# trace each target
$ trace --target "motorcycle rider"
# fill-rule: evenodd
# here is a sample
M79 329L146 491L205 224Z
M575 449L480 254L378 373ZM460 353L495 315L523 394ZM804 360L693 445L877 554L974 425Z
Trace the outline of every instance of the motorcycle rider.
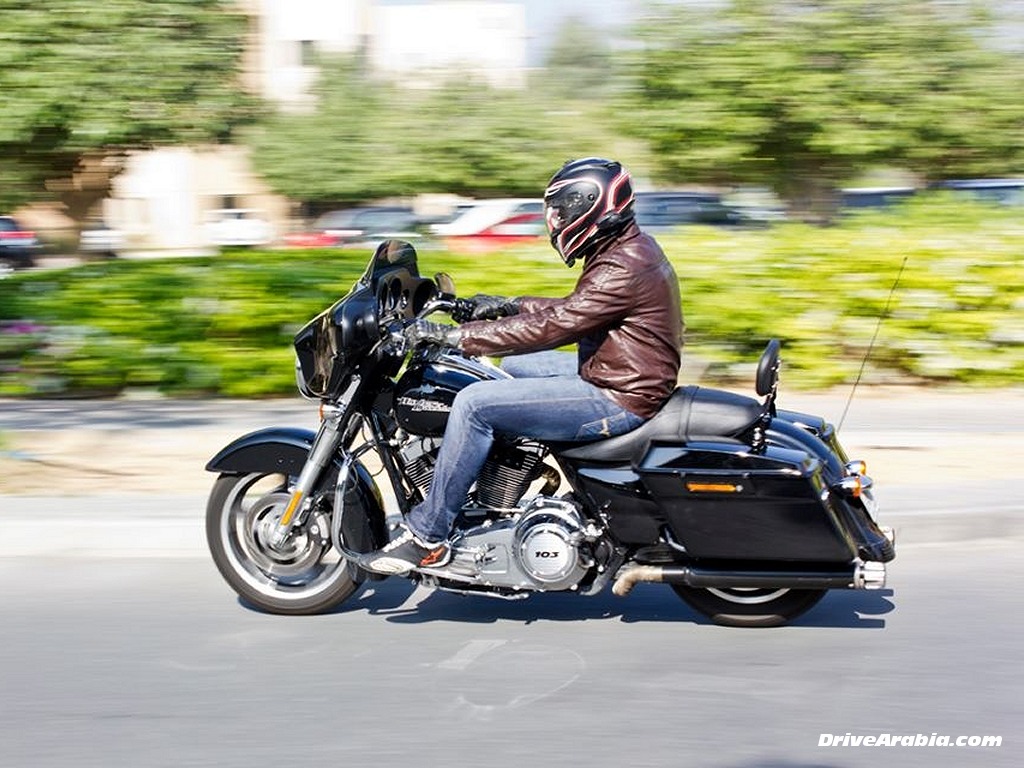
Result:
M677 275L654 239L640 230L634 219L634 196L629 172L616 161L592 157L567 162L551 179L544 194L544 213L552 245L569 267L582 258L583 270L571 294L564 298L476 296L472 320L457 327L419 319L405 331L409 342L429 341L459 348L468 355L508 356L553 349L575 342L579 347L576 373L481 381L464 388L454 399L427 497L409 512L403 531L382 549L360 556L359 566L378 573L397 574L421 567L441 566L450 560L449 533L498 433L546 441L585 441L632 431L657 412L677 384L684 330Z

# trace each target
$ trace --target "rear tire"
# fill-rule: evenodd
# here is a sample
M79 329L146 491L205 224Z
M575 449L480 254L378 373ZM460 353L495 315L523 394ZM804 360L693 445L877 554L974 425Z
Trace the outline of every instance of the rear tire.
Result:
M340 604L354 593L359 584L352 577L353 567L332 548L330 541L330 510L314 506L303 526L297 526L286 547L276 551L266 544L267 534L288 504L287 477L278 473L222 474L216 481L209 497L206 516L206 536L211 555L221 575L244 601L261 610L281 615L308 615L326 612Z
M721 626L742 627L772 627L784 625L808 611L821 600L827 590L813 589L759 588L699 588L682 585L671 585L677 595L692 608Z

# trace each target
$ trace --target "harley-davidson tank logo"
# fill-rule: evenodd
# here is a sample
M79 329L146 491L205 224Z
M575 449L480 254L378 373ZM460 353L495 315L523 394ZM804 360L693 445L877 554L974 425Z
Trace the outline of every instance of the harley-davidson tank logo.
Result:
M451 411L451 406L439 401L420 399L403 396L398 399L398 404L409 408L414 412L440 412L447 413Z

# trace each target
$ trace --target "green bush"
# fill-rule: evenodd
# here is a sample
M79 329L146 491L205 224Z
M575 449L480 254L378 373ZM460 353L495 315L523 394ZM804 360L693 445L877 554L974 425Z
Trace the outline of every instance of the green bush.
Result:
M825 229L791 222L760 230L686 227L659 239L678 272L687 327L687 354L706 362L705 382L748 385L763 344L772 336L782 340L785 386L814 389L854 380L874 339L864 379L869 382L918 381L1010 386L1024 381L1024 293L1022 277L1024 222L1021 211L970 204L945 196L922 196L890 211L858 214ZM370 257L366 250L313 250L307 251L228 252L215 257L114 261L55 271L20 274L0 282L0 396L110 396L131 389L154 390L173 395L268 396L294 393L292 336L300 326L347 291ZM460 255L425 248L419 253L422 273L450 272L463 296L478 292L559 296L570 291L580 269L567 270L545 242L533 246L484 255Z

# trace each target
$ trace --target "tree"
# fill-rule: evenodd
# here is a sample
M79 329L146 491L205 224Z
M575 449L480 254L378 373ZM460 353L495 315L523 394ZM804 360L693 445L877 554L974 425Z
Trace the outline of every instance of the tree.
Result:
M609 91L615 78L612 54L607 39L607 33L578 16L569 16L560 25L553 43L545 59L544 83L551 91L564 98L597 97Z
M374 84L365 73L363 65L357 57L336 57L320 60L320 75L314 88L315 106L313 111L300 113L277 111L268 112L253 126L242 133L242 141L251 147L253 164L271 187L280 194L299 201L345 201L391 194L391 190L373 177L372 170L381 160L381 154L393 156L401 147L382 144L383 138L391 129L389 123L397 117L388 113L389 94L387 86Z
M481 196L538 195L546 179L572 152L571 131L564 129L560 116L544 111L528 92L493 88L466 76L425 88L406 88L366 72L357 58L339 57L322 60L314 111L306 114L279 112L268 115L244 134L257 169L277 193L306 202L349 204L371 199L436 192Z
M974 4L920 0L735 0L712 6L669 4L652 7L624 61L630 82L623 99L624 130L648 142L659 178L666 182L765 182L801 209L834 201L836 188L874 166L900 167L926 181L963 175L1000 174L1022 169L1024 140L1024 61L1019 52L1001 50L991 43L992 19Z
M252 106L240 88L239 76L247 20L226 0L112 0L100 3L83 0L36 0L32 3L0 0L0 99L0 209L39 199L61 199L76 219L106 193L126 151L158 145L226 141L236 125L250 117Z

